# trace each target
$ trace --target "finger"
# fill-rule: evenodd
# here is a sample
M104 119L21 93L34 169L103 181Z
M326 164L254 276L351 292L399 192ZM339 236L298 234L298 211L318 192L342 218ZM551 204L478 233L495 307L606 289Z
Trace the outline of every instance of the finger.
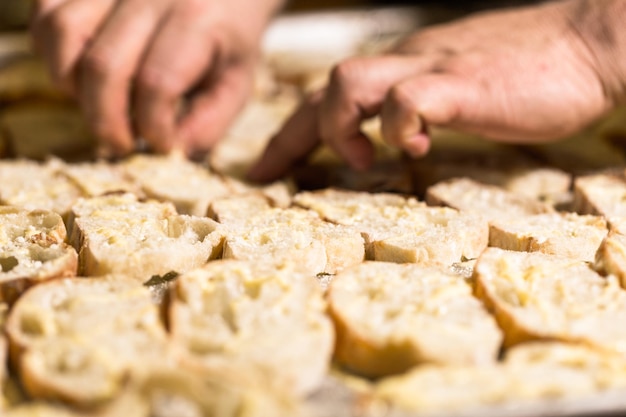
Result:
M430 140L427 134L427 126L442 126L463 127L471 124L471 113L480 106L479 91L475 84L461 77L450 74L427 74L416 76L399 83L391 88L386 98L381 111L382 133L384 138L389 144L402 148L415 157L423 155L428 151Z
M70 0L60 3L47 3L41 7L48 12L42 14L34 20L32 30L36 46L41 52L49 67L53 79L65 90L70 93L74 93L76 89L74 74L75 67L87 45L96 33L115 3L115 0L95 0L91 1L75 0Z
M400 81L412 75L426 71L436 64L436 56L383 56L372 58L358 58L345 61L337 66L332 72L326 96L320 107L319 130L322 140L330 146L355 169L365 169L372 163L374 151L372 145L360 129L362 121L378 113L389 88Z
M178 129L175 135L180 141L181 145L187 154L204 153L219 139L223 136L233 120L243 107L252 89L253 77L252 66L236 66L231 68L226 68L217 78L211 77L206 86L192 97L188 110L179 122Z
M186 10L171 13L154 40L138 72L134 108L138 132L156 151L163 152L170 151L176 141L174 136L181 100L185 93L192 89L206 74L213 58L212 44L208 42L211 31L205 16L196 16Z
M313 151L321 141L318 132L318 126L317 122L320 102L323 96L323 92L318 92L305 101L286 122L282 128L272 139L259 160L248 173L248 179L257 182L269 182L279 178L288 172L295 164Z
M123 155L133 150L133 136L129 116L129 107L131 82L153 34L157 29L164 10L163 2L147 2L140 0L128 0L119 2L99 31L97 37L85 53L79 65L79 86L80 100L87 120L92 129L110 151L117 155Z
M33 16L35 19L40 18L53 10L62 4L68 2L68 0L36 0L33 5Z

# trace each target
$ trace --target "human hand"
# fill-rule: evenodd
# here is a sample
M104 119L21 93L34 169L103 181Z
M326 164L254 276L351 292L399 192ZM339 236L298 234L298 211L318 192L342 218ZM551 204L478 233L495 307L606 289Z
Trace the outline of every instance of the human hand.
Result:
M404 39L388 55L349 59L334 67L327 88L311 96L271 141L262 158L248 175L255 181L268 181L279 177L322 142L328 144L355 169L368 169L374 157L372 144L360 129L361 121L376 115L381 115L383 139L390 144L402 148L415 158L427 152L430 144L429 126L444 126L507 142L537 142L560 138L576 131L608 111L616 101L601 73L595 53L572 23L572 7L580 1L568 1L521 9L480 14L447 24L422 30Z
M135 138L139 136L155 151L166 152L178 147L188 154L208 149L225 131L243 105L251 89L253 69L258 54L259 40L267 23L282 0L257 0L253 6L246 0L230 0L226 2L215 0L38 0L32 27L35 43L49 65L54 79L78 99L90 125L110 154L121 156L135 149Z

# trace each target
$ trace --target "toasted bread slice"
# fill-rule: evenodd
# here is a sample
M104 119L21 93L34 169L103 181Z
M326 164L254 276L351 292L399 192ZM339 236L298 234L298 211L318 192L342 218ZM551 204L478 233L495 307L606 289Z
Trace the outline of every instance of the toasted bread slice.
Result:
M235 197L213 207L212 210L225 226L226 239L224 245L224 258L247 260L272 261L279 265L287 265L296 260L303 270L313 275L324 273L333 274L346 267L361 262L364 258L365 245L360 233L352 228L334 224L323 221L315 212L298 208L284 209L269 207L264 208L261 200L255 199L252 206L248 205L252 198L244 196L239 199ZM245 217L241 217L242 207L247 207ZM252 207L258 210L254 214L247 211Z
M489 245L504 249L517 251L538 252L566 257L591 262L595 260L597 250L608 232L606 220L602 217L590 215L579 215L575 213L552 213L548 214L541 214L504 221L494 220L490 225L490 232Z
M82 195L78 187L62 174L63 163L58 160L50 160L43 164L30 160L21 159L17 160L5 160L0 162L0 203L24 208L29 210L40 209L54 211L65 218L76 200Z
M494 319L472 295L470 286L459 276L436 269L426 268L411 264L392 264L381 262L366 262L339 273L330 285L328 296L330 313L334 320L337 331L335 358L338 363L359 374L371 377L378 377L405 372L417 364L430 363L454 365L484 365L495 361L499 352L502 335Z
M313 277L294 272L291 268L278 269L271 263L223 260L211 262L202 267L182 275L177 279L169 315L172 337L182 351L183 361L195 369L211 370L216 366L230 366L240 369L260 370L287 391L301 395L310 392L320 384L329 367L334 335L331 322L325 314L325 305L319 288Z
M12 303L30 286L52 279L75 276L77 271L77 253L73 248L65 243L66 229L61 217L54 212L37 210L32 211L6 206L1 206L0 211L0 301Z
M37 57L26 54L15 56L8 62L0 66L0 102L10 102L32 98L42 98L54 100L68 100L67 96L63 94L59 88L52 81L44 61Z
M426 194L426 202L430 205L451 207L461 211L479 214L489 220L506 220L538 214L554 212L554 208L548 203L537 201L536 199L512 193L500 187L481 183L467 178L457 178L438 183L428 188Z
M604 278L597 273L585 262L534 252L520 252L508 251L497 248L487 248L479 258L474 268L475 292L494 314L505 334L504 344L508 347L529 340L552 340L572 342L582 342L609 352L623 352L623 347L626 342L626 330L620 323L622 317L626 318L626 292L622 291L615 277Z
M217 223L209 218L178 215L173 205L154 201L139 202L134 194L120 194L78 200L72 211L70 240L79 253L79 274L86 276L101 276L114 273L124 274L137 280L146 281L153 275L162 275L172 271L181 273L198 266L221 255L223 236Z
M87 406L93 406L110 400L119 394L126 380L152 366L166 366L170 357L165 329L160 319L158 306L153 303L149 290L122 277L84 279L80 278L58 280L34 287L20 298L10 312L6 328L11 346L11 359L28 394L35 398L61 401Z
M608 218L626 216L626 173L622 170L611 172L592 174L577 177L574 182L574 201L573 210L579 213L601 215Z
M213 174L206 168L187 159L181 154L172 154L167 156L147 155L136 155L123 162L122 167L125 173L132 179L139 184L147 196L161 201L173 203L180 214L186 214L200 216L205 216L210 202L214 199L225 197L231 194L231 190L219 176Z
M626 365L622 359L581 346L553 343L531 343L518 346L508 352L503 363L485 367L468 366L456 367L440 367L432 366L418 367L406 374L384 380L377 386L375 396L384 402L406 412L442 415L458 414L469 415L506 415L514 407L516 415L536 415L548 409L569 410L573 413L584 413L591 403L597 408L597 399L593 402L593 396L611 390L623 389L626 384ZM566 403L558 403L560 399L570 401L568 409ZM577 400L588 400L580 403L572 402Z
M476 215L461 213L454 209L437 207L428 207L414 199L392 194L372 194L335 190L326 190L318 192L300 192L293 198L296 204L316 211L323 218L342 225L349 226L361 232L366 242L366 259L402 263L408 262L436 266L449 266L456 262L477 257L488 244L488 223ZM458 234L459 229L464 231L463 235Z

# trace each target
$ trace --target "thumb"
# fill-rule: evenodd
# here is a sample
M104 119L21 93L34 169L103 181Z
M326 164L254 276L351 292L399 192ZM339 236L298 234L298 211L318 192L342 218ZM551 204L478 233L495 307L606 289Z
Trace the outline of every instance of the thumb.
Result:
M464 127L470 109L474 109L478 102L478 90L475 84L461 77L451 74L431 74L413 76L397 84L390 89L386 97L381 110L382 132L383 137L389 144L403 149L415 157L422 156L428 151L430 144L430 139L427 132L429 126L439 126Z

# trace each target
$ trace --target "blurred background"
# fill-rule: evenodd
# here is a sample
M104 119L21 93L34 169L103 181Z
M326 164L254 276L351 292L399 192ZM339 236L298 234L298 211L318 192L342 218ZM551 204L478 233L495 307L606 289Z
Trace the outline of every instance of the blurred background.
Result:
M456 13L469 12L482 9L533 3L538 3L540 0L468 0L464 1L442 0L398 0L393 2L380 0L291 0L284 11L300 11L323 10L345 8L374 7L386 7L398 5L414 5L428 7L447 8ZM0 0L0 29L5 30L21 28L27 24L29 14L34 0Z

